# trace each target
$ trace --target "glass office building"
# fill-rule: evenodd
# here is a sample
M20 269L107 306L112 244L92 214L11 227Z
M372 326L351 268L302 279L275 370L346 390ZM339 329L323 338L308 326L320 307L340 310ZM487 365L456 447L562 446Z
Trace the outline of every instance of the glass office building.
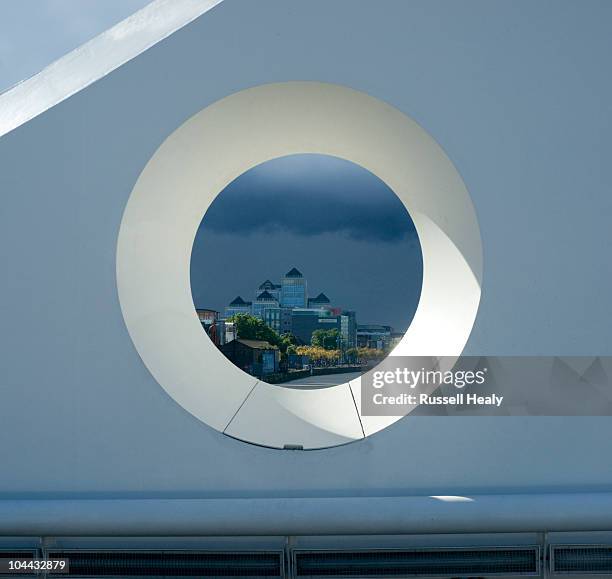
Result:
M283 278L281 284L281 306L288 308L305 308L307 305L307 283L301 272L293 267Z
M225 308L225 318L230 317L234 315L242 313L246 314L250 314L251 310L252 302L243 300L239 295Z
M265 312L270 309L278 309L279 304L277 300L271 293L267 291L262 291L257 297L255 301L252 305L252 315L256 316L265 321Z

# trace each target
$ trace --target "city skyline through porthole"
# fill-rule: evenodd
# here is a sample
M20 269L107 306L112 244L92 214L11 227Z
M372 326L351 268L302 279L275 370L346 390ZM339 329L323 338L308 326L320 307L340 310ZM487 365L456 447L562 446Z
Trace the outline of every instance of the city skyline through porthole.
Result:
M422 253L414 224L402 202L383 181L356 163L326 155L300 154L276 158L252 168L231 182L217 197L204 216L195 238L191 260L191 285L194 304L203 330L228 360L246 372L266 382L296 388L319 388L347 382L360 375L388 355L405 333L416 311L422 286Z

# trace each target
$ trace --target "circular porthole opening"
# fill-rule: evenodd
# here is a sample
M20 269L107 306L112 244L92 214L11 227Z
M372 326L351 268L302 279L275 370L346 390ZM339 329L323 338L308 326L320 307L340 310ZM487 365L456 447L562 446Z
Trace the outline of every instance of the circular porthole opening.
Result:
M309 297L316 299L322 292L330 301L332 318L336 308L355 312L357 325L377 324L394 326L396 334L408 329L390 356L458 356L470 335L478 308L482 270L482 250L477 220L468 192L452 163L435 141L404 113L373 97L343 86L314 82L285 82L254 87L228 96L204 108L169 135L148 162L129 197L120 228L117 249L117 284L122 313L133 344L153 377L177 403L207 425L233 438L269 447L316 449L339 445L374 434L401 418L364 414L360 404L360 378L346 381L350 373L345 373L340 384L322 386L268 383L231 363L202 328L206 312L199 315L194 307L219 311L219 318L226 315L225 308L237 297L254 305L260 285L278 286L295 268L305 279ZM410 276L411 287L421 289L404 302L398 323L350 296L354 288L336 290L331 278L308 260L302 248L274 265L263 258L280 254L280 248L262 248L253 243L254 233L242 236L217 230L217 244L200 244L198 230L205 231L209 206L223 202L224 192L235 181L298 160L343 165L386 184L388 198L397 204L392 221L402 214L418 233L418 253L413 245L390 267L365 280L365 262L354 269L356 287L372 303L390 301L390 294L369 284L373 280L391 281L395 275ZM238 243L245 258L259 264L253 277L240 284L229 283L239 259L215 261L222 248L219 241L224 235ZM328 203L333 196L302 195L302 206L294 194L291 217L298 223L305 206L323 222L339 216ZM337 227L334 231L361 248L376 213L368 199L363 221L352 227ZM341 269L345 262L339 240L320 251L317 258ZM216 303L197 277L202 276L222 290ZM361 201L346 184L346 211L354 211ZM379 242L385 256L409 237ZM227 214L237 219L240 210L258 214L253 195L245 206ZM291 168L288 181L295 188L297 171ZM417 284L419 255L422 261L421 280ZM270 224L279 236L283 223Z
M193 301L204 332L226 359L251 376L265 382L293 388L326 388L354 380L385 358L401 341L416 311L421 291L423 264L421 249L414 223L402 202L380 178L354 162L328 155L294 154L269 160L248 170L227 185L208 208L198 229L192 250L190 273Z

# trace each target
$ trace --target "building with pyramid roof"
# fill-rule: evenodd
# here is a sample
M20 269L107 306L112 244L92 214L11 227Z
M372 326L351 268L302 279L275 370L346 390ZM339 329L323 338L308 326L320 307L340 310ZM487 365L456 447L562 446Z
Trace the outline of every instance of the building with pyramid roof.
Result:
M255 292L255 297L257 297L262 291L266 291L270 293L275 299L280 300L280 294L281 286L280 284L276 284L268 279L266 281L259 285Z
M322 308L331 307L331 302L329 298L323 293L319 293L316 297L308 299L308 308Z
M281 286L280 303L282 307L291 308L303 308L307 306L308 295L307 282L303 275L297 268L294 267L286 273L281 282Z
M297 268L293 267L290 271L285 274L286 279L287 278L299 278L303 277L303 275Z
M252 305L252 301L246 301L240 296L236 296L225 309L225 318L230 317L234 315L242 313L249 314L251 313Z

